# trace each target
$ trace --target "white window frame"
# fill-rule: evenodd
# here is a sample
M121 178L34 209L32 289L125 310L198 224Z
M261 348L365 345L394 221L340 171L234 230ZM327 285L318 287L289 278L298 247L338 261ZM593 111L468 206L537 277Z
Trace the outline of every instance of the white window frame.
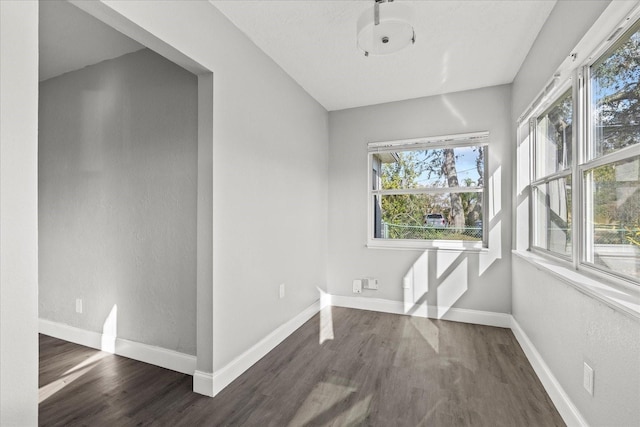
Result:
M529 190L530 192L530 222L529 227L532 232L530 236L530 248L536 252L570 261L575 251L574 246L575 231L573 227L575 220L573 209L575 199L572 196L572 255L561 254L536 245L534 241L535 230L538 224L538 218L537 211L534 207L535 200L534 187L565 177L570 176L572 183L572 190L574 186L574 178L573 170L576 160L575 151L576 139L575 119L576 121L576 105L575 90L572 90L572 108L573 112L572 123L572 137L570 142L572 149L572 163L568 169L559 171L540 177L536 177L537 165L537 161L536 150L538 141L537 130L537 120L571 88L572 79L569 79L553 90L554 96L551 101L543 104L535 110L529 124L530 140L532 141L530 158L531 162L530 169L531 173Z
M592 140L592 123L589 119L592 111L590 91L590 71L592 66L633 27L637 25L640 14L640 9L636 9L616 31L616 35L592 50L587 60L580 63L563 73L557 72L552 81L517 123L518 129L524 120L529 120L529 127L531 146L529 166L530 170L529 201L529 250L544 257L571 264L572 269L593 277L626 287L630 286L635 290L640 283L640 279L619 273L587 261L591 236L587 229L587 214L586 207L592 195L584 190L584 173L597 167L640 156L640 143L597 157L591 158ZM549 106L565 94L570 86L572 90L573 110L572 137L572 163L571 167L572 193L572 256L566 256L534 245L533 232L536 226L536 219L534 193L534 186L567 173L560 172L540 178L536 177L536 137L536 118L543 114Z
M368 209L367 234L367 248L420 249L482 250L487 248L489 223L488 210L490 195L488 181L488 156L489 131L427 137L411 139L386 141L368 142L367 147L368 172L367 181ZM432 194L458 192L462 193L475 192L483 192L482 207L483 235L481 241L445 240L400 239L393 239L375 238L374 233L374 221L375 207L374 196L379 196L395 194ZM430 150L434 149L468 147L476 147L483 146L484 166L483 186L467 187L461 187L454 189L447 187L439 188L435 187L420 189L395 189L391 190L373 189L373 155L377 153L392 153L400 151Z

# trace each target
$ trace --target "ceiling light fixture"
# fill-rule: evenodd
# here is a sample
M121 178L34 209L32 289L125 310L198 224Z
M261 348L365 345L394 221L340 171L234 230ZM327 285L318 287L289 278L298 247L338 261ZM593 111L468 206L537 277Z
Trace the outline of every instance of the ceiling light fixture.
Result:
M364 52L365 56L374 55L384 55L393 53L401 50L415 43L416 38L414 29L409 20L411 13L410 7L395 2L392 0L374 0L374 6L373 10L367 10L359 17L357 25L357 39L358 47Z

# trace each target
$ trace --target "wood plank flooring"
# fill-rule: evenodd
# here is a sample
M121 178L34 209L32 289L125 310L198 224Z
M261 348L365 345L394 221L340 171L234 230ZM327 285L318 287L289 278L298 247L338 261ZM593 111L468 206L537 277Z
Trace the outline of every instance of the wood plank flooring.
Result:
M40 388L39 425L44 426L138 426L150 425L173 426L540 426L564 426L563 422L510 331L506 329L333 307L327 308L308 322L214 398L203 397L192 392L192 377L41 335L40 340Z

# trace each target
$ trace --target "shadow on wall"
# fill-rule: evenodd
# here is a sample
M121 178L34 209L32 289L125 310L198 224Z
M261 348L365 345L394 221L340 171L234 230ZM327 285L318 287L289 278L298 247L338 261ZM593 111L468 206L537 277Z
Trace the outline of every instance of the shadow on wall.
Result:
M494 173L490 176L487 188L490 193L488 211L488 248L480 252L441 250L434 250L424 251L421 255L412 265L405 275L402 283L404 291L403 301L405 314L439 319L443 317L467 291L471 282L476 278L482 277L497 260L502 258L502 216L500 192L501 184L501 170L499 166Z

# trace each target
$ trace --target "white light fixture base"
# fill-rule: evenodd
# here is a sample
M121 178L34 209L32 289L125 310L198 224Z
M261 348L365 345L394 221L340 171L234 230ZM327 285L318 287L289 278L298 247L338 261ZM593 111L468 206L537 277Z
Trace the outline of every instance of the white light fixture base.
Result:
M394 53L403 49L415 43L415 32L413 27L409 21L411 15L411 11L409 7L389 0L375 0L374 8L366 11L360 16L357 26L358 42L358 46L365 54L365 56L374 55L384 55Z

